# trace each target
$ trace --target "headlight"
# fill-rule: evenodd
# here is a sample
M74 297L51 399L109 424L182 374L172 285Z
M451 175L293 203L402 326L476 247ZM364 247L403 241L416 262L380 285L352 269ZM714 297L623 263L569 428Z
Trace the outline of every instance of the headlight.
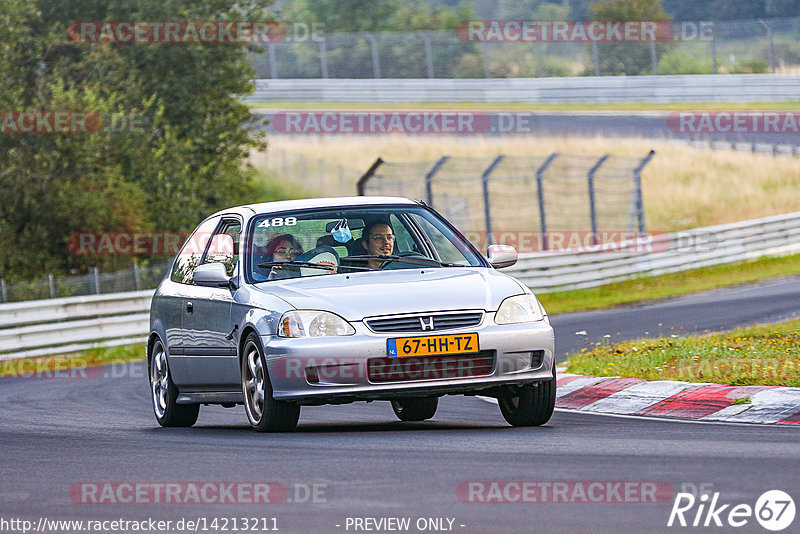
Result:
M286 313L281 317L277 334L281 337L299 338L304 337L344 336L355 334L355 329L347 321L335 314L324 311L307 311L291 311Z
M506 298L503 300L495 315L495 322L498 324L510 324L540 321L544 319L544 315L543 310L535 296L531 294L526 294Z

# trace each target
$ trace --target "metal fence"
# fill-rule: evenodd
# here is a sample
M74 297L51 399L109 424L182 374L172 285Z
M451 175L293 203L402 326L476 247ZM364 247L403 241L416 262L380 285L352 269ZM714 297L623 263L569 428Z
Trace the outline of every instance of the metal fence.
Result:
M7 282L4 278L0 280L0 303L17 302L41 299L87 295L95 295L157 288L170 263L153 263L141 264L134 262L130 268L110 273L100 273L96 267L90 269L88 274L82 275L54 275L50 273L38 279L23 281Z
M303 188L306 193L323 196L333 196L352 195L354 190L354 184L362 172L329 162L323 159L310 157L283 149L268 148L265 152L252 152L249 161L257 168L264 170L277 177L282 181L290 181Z
M775 19L707 22L699 21L676 22L672 24L674 40L663 43L507 42L474 42L461 40L456 30L371 33L333 33L293 42L277 42L264 45L265 53L252 56L258 78L356 78L482 78L533 77L619 74L613 70L621 58L639 57L640 70L628 74L698 74L776 72L800 65L800 17Z
M592 156L554 153L546 156L448 157L426 162L386 162L379 158L358 181L358 194L363 195L390 195L422 199L435 208L463 232L489 244L498 242L497 236L502 233L537 232L542 241L540 249L549 250L549 238L554 232L585 231L595 243L601 231L619 231L639 235L646 234L640 173L654 155L652 151L641 159L608 155Z

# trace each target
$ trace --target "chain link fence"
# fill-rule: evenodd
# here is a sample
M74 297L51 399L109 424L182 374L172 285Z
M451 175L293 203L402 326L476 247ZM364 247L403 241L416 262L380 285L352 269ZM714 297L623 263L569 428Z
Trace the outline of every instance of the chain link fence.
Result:
M620 63L627 63L626 74L688 74L790 72L800 70L800 17L789 18L710 22L688 21L672 23L671 40L664 42L551 42L531 41L495 42L462 40L456 30L371 33L338 33L322 35L295 42L277 42L264 45L264 53L252 56L258 79L353 78L500 78L619 74Z
M572 237L581 234L580 242L596 245L603 241L603 235L613 235L612 239L617 240L626 235L646 235L640 173L654 155L651 151L643 159L607 155L599 156L575 155L555 153L543 156L445 157L435 161L411 162L388 162L378 159L359 180L358 191L360 195L388 195L422 199L435 208L478 245L501 243L511 238L518 243L522 234L536 233L537 243L531 245L536 250L550 250L556 237L563 243L566 233Z
M17 282L8 282L4 279L0 279L0 302L4 303L62 297L114 293L156 288L166 273L170 263L149 263L141 265L135 262L129 268L111 273L100 273L97 268L91 268L89 273L84 275L62 276L48 274L39 279Z

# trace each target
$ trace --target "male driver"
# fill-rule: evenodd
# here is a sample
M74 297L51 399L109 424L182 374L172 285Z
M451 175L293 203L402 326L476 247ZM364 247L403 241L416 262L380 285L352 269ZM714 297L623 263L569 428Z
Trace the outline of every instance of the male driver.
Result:
M363 240L362 244L369 255L392 255L394 250L395 236L391 227L387 223L378 221L373 222L366 226L362 234ZM382 265L383 261L379 260L371 260L366 263L371 268L378 268Z

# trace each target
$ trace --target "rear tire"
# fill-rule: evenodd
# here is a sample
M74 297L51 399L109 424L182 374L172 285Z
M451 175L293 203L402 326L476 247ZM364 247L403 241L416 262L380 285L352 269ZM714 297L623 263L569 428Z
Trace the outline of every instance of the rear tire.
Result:
M246 339L241 367L242 385L245 409L247 416L252 428L259 432L285 432L294 430L298 422L300 413L300 406L296 404L275 400L263 352L257 336L252 332Z
M417 397L391 401L392 408L397 417L402 421L423 421L433 417L438 407L438 397Z
M160 340L153 344L149 366L149 375L154 413L159 424L163 427L191 427L196 423L200 406L196 404L192 405L181 405L176 402L178 391L171 379L166 353Z
M505 393L498 397L498 403L502 414L506 421L513 426L539 426L548 422L554 411L557 387L555 365L553 365L553 378L533 384L522 386L513 386Z

